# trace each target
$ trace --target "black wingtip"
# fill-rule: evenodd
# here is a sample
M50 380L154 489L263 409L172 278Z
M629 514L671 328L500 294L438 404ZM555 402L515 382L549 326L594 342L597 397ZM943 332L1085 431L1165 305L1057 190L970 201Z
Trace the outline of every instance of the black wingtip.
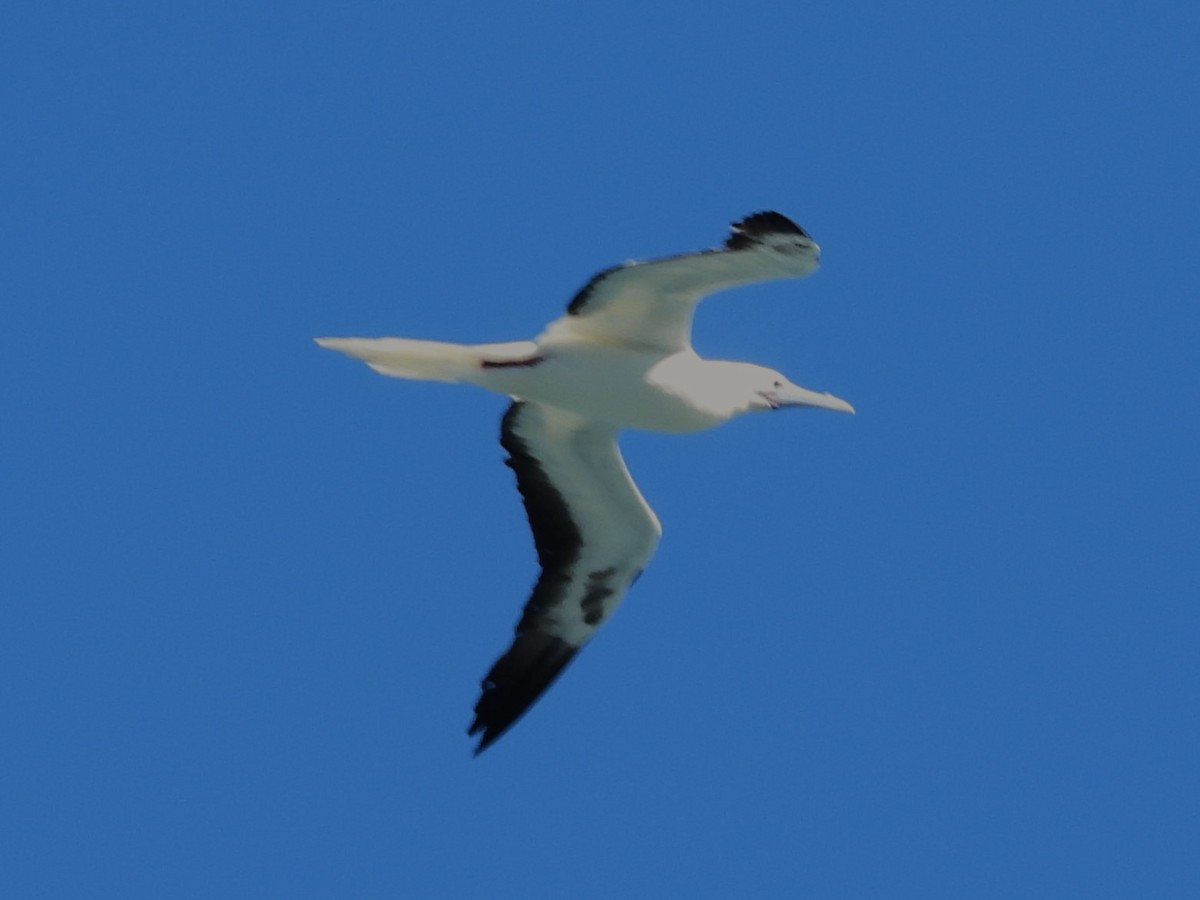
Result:
M743 249L754 244L762 237L769 234L796 234L807 238L811 237L803 228L787 217L775 211L759 211L731 224L732 233L726 242L726 248L735 250Z
M468 730L468 736L482 735L474 751L476 757L510 729L554 682L578 652L577 648L554 636L536 633L519 634L507 652L497 660L482 682L482 692L474 710L475 718Z

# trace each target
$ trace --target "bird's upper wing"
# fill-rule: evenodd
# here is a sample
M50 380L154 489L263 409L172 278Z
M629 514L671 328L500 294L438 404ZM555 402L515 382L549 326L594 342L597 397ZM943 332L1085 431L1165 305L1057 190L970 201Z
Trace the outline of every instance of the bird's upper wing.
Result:
M503 419L501 441L522 494L542 571L516 628L513 643L485 676L469 734L482 733L476 754L498 739L545 691L612 612L652 556L662 531L657 519L633 483L618 448L616 429L543 404L519 401L512 404Z
M587 339L673 353L690 347L692 318L696 304L705 296L730 287L770 280L802 277L816 270L819 264L819 248L803 228L777 212L759 212L732 224L732 233L723 247L653 260L629 262L598 273L574 297L565 316L550 324L540 339Z

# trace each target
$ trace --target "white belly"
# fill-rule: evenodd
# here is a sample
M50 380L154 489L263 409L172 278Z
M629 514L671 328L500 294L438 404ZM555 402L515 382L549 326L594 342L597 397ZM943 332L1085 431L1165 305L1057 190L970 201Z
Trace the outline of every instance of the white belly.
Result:
M543 361L534 366L493 369L484 372L476 383L521 399L550 404L590 418L608 422L618 427L670 433L697 431L720 424L726 417L699 408L670 387L673 370L690 364L695 354L668 356L579 342L542 347Z

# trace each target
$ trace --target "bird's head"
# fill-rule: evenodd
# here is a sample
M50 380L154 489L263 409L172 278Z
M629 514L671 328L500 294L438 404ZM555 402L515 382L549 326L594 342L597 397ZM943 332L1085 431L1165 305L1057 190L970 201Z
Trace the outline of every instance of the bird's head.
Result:
M818 392L796 385L780 373L765 367L744 363L731 363L730 377L745 400L745 404L740 411L763 411L796 408L818 408L846 412L852 414L856 411L850 403L827 392Z
M743 413L794 408L821 408L853 413L854 409L849 403L828 393L817 392L798 386L777 371L758 365L742 362L707 360L681 354L667 360L652 373L652 381L667 392L685 397L690 405L709 420L703 427L711 427Z

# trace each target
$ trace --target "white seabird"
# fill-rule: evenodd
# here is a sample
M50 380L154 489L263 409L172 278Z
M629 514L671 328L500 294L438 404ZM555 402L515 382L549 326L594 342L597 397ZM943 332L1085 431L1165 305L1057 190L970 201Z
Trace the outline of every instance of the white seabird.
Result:
M855 411L845 400L797 386L776 371L748 363L701 359L692 348L690 331L695 306L704 296L733 286L806 276L818 269L820 248L806 231L778 212L758 212L735 223L724 247L648 261L626 263L598 273L577 293L564 314L532 341L469 345L398 338L319 338L316 343L360 359L382 374L401 378L469 383L512 397L500 435L525 505L541 569L510 646L486 674L468 734L480 734L476 755L498 739L544 692L610 616L653 555L662 532L659 521L631 479L617 444L624 427L679 434L716 426L742 413L800 407Z

